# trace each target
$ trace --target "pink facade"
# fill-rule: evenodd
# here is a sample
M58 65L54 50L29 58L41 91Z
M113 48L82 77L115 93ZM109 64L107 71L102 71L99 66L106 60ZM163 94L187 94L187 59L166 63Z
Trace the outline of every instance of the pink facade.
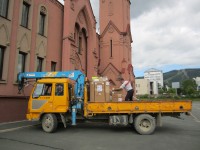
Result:
M131 80L134 84L134 74L133 74L131 46L132 40L130 28L130 6L131 4L129 0L121 0L113 1L105 0L101 0L100 3L100 60L99 73L103 76L108 76L111 82L114 86L118 86L121 84L120 79L123 78L127 80Z
M113 86L119 86L120 84L119 80L122 78L130 79L134 84L134 79L133 68L131 64L131 43L132 41L130 29L130 0L100 0L100 34L96 34L96 22L91 5L89 0L65 0L64 6L56 0L16 0L14 1L9 1L6 15L2 14L0 16L0 47L2 52L3 58L0 77L0 104L1 112L0 114L5 113L8 108L4 108L5 99L10 103L6 103L6 107L10 105L23 106L26 105L18 105L21 98L23 98L18 96L28 96L32 88L31 86L25 89L23 94L18 94L17 85L17 74L19 70L30 71L61 71L78 69L85 73L89 80L93 76L107 76ZM0 118L0 122L17 120L15 115L13 118L9 116L9 118L2 120ZM15 109L26 110L26 106L22 108L17 108ZM26 23L26 11L28 10L27 18L28 18ZM28 103L25 99L22 103Z
M51 62L56 62L56 70L61 70L62 43L63 19L63 12L64 8L62 4L61 4L55 0L25 0L27 1L19 0L9 1L9 7L8 14L7 18L0 17L0 31L1 33L2 39L8 38L7 39L6 43L0 41L0 46L1 44L4 48L3 71L3 75L0 84L0 95L7 96L19 96L18 94L16 80L17 82L18 64L18 54L21 53L25 54L25 66L24 71L37 71L37 56L43 59L42 67L42 71L51 71ZM29 9L27 27L22 26L22 19L23 3L27 3ZM45 14L44 35L38 34L39 30L40 14L43 10ZM30 93L25 91L25 95L29 95Z
M91 5L89 0L82 0L76 1L78 0L74 1L65 1L64 8L64 20L63 41L63 45L62 66L62 70L72 70L76 69L80 70L84 72L88 78L90 78L97 75L98 65L98 44L96 40L96 21L94 15L92 11Z

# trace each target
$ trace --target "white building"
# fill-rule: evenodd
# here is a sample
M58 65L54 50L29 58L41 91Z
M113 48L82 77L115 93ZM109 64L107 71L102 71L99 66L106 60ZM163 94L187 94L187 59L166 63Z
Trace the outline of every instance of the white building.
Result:
M144 79L148 79L150 82L150 93L151 95L155 95L158 94L158 88L163 87L163 72L161 70L157 70L157 69L152 68L144 72Z
M149 96L150 92L150 81L147 79L135 79L135 85L136 91L136 95L143 95L148 94Z
M200 77L197 77L192 79L196 80L195 81L197 85L197 91L200 91Z

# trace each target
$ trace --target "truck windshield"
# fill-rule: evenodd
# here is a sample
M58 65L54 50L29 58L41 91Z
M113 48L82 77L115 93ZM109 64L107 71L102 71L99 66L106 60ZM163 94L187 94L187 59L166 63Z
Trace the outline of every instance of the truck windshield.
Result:
M35 98L42 96L50 96L51 94L52 88L52 84L43 84L39 83L41 84L37 84L33 94L32 97Z

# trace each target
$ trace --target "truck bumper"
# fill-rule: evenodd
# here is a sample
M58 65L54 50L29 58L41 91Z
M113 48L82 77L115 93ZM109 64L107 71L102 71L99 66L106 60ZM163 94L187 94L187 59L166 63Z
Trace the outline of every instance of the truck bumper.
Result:
M40 115L38 114L28 113L30 114L26 114L26 118L29 120L39 121L38 120L40 119Z

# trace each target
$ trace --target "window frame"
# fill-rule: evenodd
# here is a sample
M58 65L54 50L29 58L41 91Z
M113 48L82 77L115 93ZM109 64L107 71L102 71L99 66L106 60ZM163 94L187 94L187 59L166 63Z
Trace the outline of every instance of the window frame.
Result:
M9 0L2 0L2 8L0 8L0 16L6 18L8 17ZM5 2L6 1L7 3L3 5L3 2ZM2 9L6 7L5 12L4 12L4 9ZM4 14L4 13L6 13Z
M55 96L64 96L64 83L56 83L55 86L55 94L54 92ZM57 90L58 86L62 86L62 91L61 95L59 94Z
M25 72L26 68L26 64L24 63L26 63L26 59L27 53L19 51L18 56L18 66L19 64L19 55L22 55L23 56L22 61L22 65L21 63L22 67L21 72ZM17 66L17 70L19 74L19 70Z
M46 14L40 11L39 24L39 32L38 33L43 36L45 35L45 26L46 18Z
M53 61L51 61L51 71L56 71L56 67L57 63Z
M52 90L53 92L52 88L53 90L53 84L51 83L38 83L35 87L34 91L32 95L32 98L39 98L41 96L52 96ZM41 93L36 93L36 92L40 92ZM49 92L51 93L48 93Z
M37 57L37 66L36 71L38 72L42 72L43 66L43 64L44 58L40 57Z
M28 2L23 1L22 8L22 12L21 25L22 26L26 28L28 28L29 22L29 16L30 8L30 4L26 3ZM27 14L24 15L25 11L24 13L25 10L23 9L26 8L28 9ZM23 20L26 19L25 21Z

